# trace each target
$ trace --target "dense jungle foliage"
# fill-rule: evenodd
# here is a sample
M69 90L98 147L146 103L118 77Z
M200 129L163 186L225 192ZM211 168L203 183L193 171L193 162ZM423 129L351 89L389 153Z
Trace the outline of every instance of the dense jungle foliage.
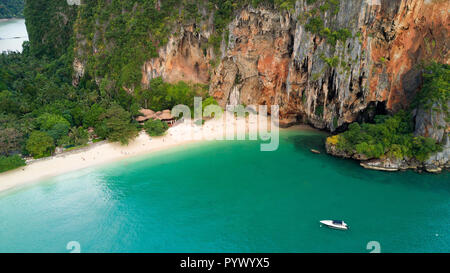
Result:
M2 0L0 3L0 19L11 18L23 18L24 0Z

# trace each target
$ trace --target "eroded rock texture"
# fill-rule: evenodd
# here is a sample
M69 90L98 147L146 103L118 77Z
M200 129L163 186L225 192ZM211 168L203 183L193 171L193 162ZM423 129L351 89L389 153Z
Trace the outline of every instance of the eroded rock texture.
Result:
M212 49L203 47L208 41L210 33L195 33L193 24L189 26L181 27L181 34L176 36L171 36L167 45L159 50L159 57L145 62L143 69L143 74L142 83L147 86L153 78L162 77L165 81L173 83L180 81L207 84L210 80L210 72L211 66L209 61L214 58L214 53Z
M166 81L173 82L181 80L199 83L210 83L210 94L216 98L221 105L241 103L248 105L255 104L280 105L282 122L286 125L298 121L309 122L316 127L333 131L354 121L370 120L375 114L394 112L408 105L421 85L419 64L423 61L434 60L449 64L448 48L449 14L450 5L448 1L414 0L369 0L365 1L340 1L339 13L335 14L330 10L325 12L324 26L333 29L349 29L353 37L332 46L325 38L307 31L302 16L315 7L303 1L297 1L295 14L270 9L249 7L240 11L229 25L227 43L222 45L222 55L218 66L211 65L211 61L217 58L211 48L205 48L209 35L214 31L211 20L195 32L192 26L184 27L180 34L171 38L170 42L160 50L160 57L146 62L143 69L143 84L155 77L162 76ZM334 58L339 62L331 67L325 60Z
M407 106L421 86L422 81L419 63L432 60L449 64L449 18L450 2L437 0L362 0L340 1L339 13L335 14L332 10L324 11L324 26L332 30L347 29L351 31L352 37L333 45L320 35L307 31L305 15L325 1L318 0L316 5L307 5L305 0L298 0L294 13L261 7L257 8L247 7L237 12L225 31L220 54L207 41L216 31L214 27L214 16L205 9L200 9L206 20L199 25L175 26L173 34L166 45L159 49L159 57L146 61L142 68L142 84L147 86L151 79L161 76L165 81L176 82L181 80L196 83L210 84L210 94L216 98L221 105L242 103L246 105L261 104L279 104L282 125L289 125L299 121L311 124L318 128L333 131L346 128L350 122L371 120L376 114L395 112ZM75 85L84 72L84 63L77 57L84 54L75 54ZM95 52L95 37L93 46Z
M296 19L303 13L310 11L310 7L300 0L297 4L296 14L281 13L269 10L250 8L241 12L230 25L230 37L226 55L213 74L210 92L223 105L238 97L240 102L246 104L279 104L281 108L281 116L287 124L296 120L306 121L319 128L334 130L341 126L357 120L369 119L378 113L398 110L408 105L421 85L420 71L418 65L421 61L433 59L448 64L448 34L449 28L448 17L449 3L445 1L341 1L340 12L336 15L326 14L325 26L334 29L345 28L351 30L353 37L344 43L339 42L335 47L319 36L306 31L304 23ZM325 60L337 57L339 64L335 67L330 66Z

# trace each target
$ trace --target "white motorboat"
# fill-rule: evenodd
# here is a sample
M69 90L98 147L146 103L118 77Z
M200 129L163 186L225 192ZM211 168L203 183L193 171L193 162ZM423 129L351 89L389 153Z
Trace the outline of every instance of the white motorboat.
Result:
M338 220L321 220L320 223L330 228L341 230L348 230L349 228L349 227L344 221Z

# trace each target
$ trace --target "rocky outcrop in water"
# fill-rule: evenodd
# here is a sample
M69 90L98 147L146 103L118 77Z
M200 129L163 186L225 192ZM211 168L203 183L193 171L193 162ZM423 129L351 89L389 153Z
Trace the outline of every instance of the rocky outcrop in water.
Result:
M352 153L346 152L339 149L336 144L327 141L325 145L327 153L336 157L352 159L359 161L361 166L367 169L382 171L394 172L398 171L411 169L419 172L424 171L432 173L439 173L445 168L449 168L448 159L448 149L447 152L446 157L441 153L434 155L428 160L425 162L420 162L414 158L408 159L400 159L392 158L385 156L379 159L371 159L364 155L360 154L355 151Z
M337 157L353 159L361 162L361 166L368 169L386 171L395 171L411 169L419 171L424 170L431 173L439 173L444 169L450 169L450 163L449 159L450 155L450 143L449 139L450 127L446 113L443 106L436 102L431 109L425 109L421 106L413 112L415 120L415 136L422 136L431 138L442 145L442 151L431 155L428 159L421 163L417 159L411 158L398 159L389 157L385 155L378 159L372 159L355 151L351 152L340 150L338 144L340 136L329 137L326 143L327 153Z
M450 142L449 138L450 130L450 122L448 122L448 118L443 106L436 102L430 109L424 109L420 107L414 111L415 117L415 136L423 136L432 138L443 145L443 151L433 155L424 163L426 169L434 172L438 172L442 169L446 168L450 168ZM450 108L450 100L447 104L446 110Z

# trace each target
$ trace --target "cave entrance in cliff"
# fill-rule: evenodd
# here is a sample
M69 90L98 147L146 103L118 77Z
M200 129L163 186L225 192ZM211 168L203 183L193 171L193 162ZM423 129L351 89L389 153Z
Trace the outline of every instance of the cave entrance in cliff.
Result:
M373 123L375 119L376 116L389 114L389 113L386 106L387 105L385 101L381 102L380 101L376 101L374 102L370 102L366 108L366 109L361 112L360 113L358 117L357 122L362 123Z
M382 101L384 102L378 102L376 105L375 115L387 115L388 113L386 105L387 105L386 101Z

